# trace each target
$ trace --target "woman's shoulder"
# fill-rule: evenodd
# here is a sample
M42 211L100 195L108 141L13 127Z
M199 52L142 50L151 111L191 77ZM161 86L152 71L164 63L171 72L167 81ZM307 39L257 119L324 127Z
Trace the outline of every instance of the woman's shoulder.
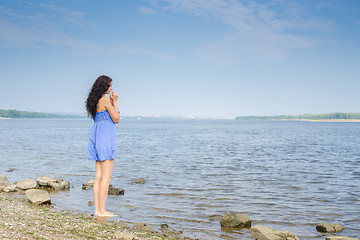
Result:
M99 103L105 103L110 102L110 99L108 97L104 96L99 99Z

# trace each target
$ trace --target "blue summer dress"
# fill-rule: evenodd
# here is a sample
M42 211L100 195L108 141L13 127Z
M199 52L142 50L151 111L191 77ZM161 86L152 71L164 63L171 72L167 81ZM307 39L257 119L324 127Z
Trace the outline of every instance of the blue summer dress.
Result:
M97 112L94 119L94 125L92 126L89 139L88 152L87 156L89 160L101 161L115 159L116 157L116 129L115 124L111 118L107 110L101 112Z

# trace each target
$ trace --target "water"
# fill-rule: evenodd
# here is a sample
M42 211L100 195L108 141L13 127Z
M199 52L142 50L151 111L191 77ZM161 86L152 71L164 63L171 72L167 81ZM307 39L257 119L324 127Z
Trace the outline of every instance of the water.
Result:
M226 211L242 212L253 220L252 225L260 224L279 230L290 230L301 239L324 239L326 235L316 232L315 225L322 222L339 223L347 228L339 235L354 237L360 237L360 123L337 123L270 121L202 120L146 120L122 120L117 126L118 156L116 160L111 183L125 190L125 196L109 196L107 204L109 210L119 215L119 220L132 223L145 222L158 228L160 224L167 223L171 229L184 230L184 235L204 239L251 239L250 229L234 230L221 228L219 221ZM94 177L95 171L94 163L86 159L88 136L93 121L87 119L10 119L0 121L0 173L5 173L12 182L29 178L34 179L41 175L63 178L71 182L71 190L52 194L52 203L62 208L89 213L93 213L94 208L87 205L92 199L92 190L81 190L82 183ZM143 177L147 180L144 185L131 185L131 179ZM12 172L5 172L11 168L17 169Z

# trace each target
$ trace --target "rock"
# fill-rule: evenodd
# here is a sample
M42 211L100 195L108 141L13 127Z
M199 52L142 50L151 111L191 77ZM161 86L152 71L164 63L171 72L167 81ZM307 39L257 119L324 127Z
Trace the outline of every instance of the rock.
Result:
M114 188L116 187L109 186L108 195L124 195L124 190L119 188Z
M95 204L91 201L88 201L88 206L90 206L90 207L94 205Z
M18 169L12 168L8 168L10 169L6 170L6 172L12 172Z
M326 240L359 240L354 238L343 236L332 236L330 237L326 237Z
M335 232L340 232L345 229L344 228L344 227L338 224L325 223L321 223L316 226L317 231L322 232L332 233Z
M251 234L253 238L253 240L300 240L294 234L289 231L277 231L268 227L260 225L257 225L251 228Z
M240 213L232 212L226 212L225 216L222 218L220 222L222 227L242 228L247 228L251 227L251 219L246 216Z
M83 184L82 187L83 190L87 190L93 187L93 185L95 181L94 179L90 179L89 181L88 179L88 182Z
M36 182L32 179L27 180L19 181L15 182L16 187L21 189L24 190L33 189L37 187Z
M145 183L145 179L144 178L141 178L137 179L132 179L132 184L131 182L132 185L139 184L144 184Z
M45 176L40 176L36 180L40 188L49 188L55 190L68 190L70 187L70 183L67 181L62 180L64 179L57 179Z
M162 229L170 227L167 225L169 224L161 224L160 227Z
M6 192L11 192L18 191L16 189L16 185L14 184L10 184L10 185L4 188L3 191Z
M38 205L48 203L52 202L50 196L48 192L44 190L34 189L30 189L25 192L26 195L32 204Z
M127 231L123 231L117 230L116 232L115 230L114 237L115 239L124 240L134 240L138 238L135 236L136 235Z
M12 184L8 181L0 181L0 191L3 191L3 189L11 185Z
M0 182L9 182L7 176L3 174L0 174Z

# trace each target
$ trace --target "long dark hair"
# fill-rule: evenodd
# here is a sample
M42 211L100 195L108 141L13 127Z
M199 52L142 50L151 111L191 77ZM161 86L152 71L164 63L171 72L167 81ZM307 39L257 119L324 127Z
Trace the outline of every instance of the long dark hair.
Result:
M90 115L92 119L94 119L97 111L97 105L99 100L105 93L109 88L112 81L113 80L109 77L104 75L102 75L97 78L92 86L91 90L86 101L86 107L88 115L89 117Z

